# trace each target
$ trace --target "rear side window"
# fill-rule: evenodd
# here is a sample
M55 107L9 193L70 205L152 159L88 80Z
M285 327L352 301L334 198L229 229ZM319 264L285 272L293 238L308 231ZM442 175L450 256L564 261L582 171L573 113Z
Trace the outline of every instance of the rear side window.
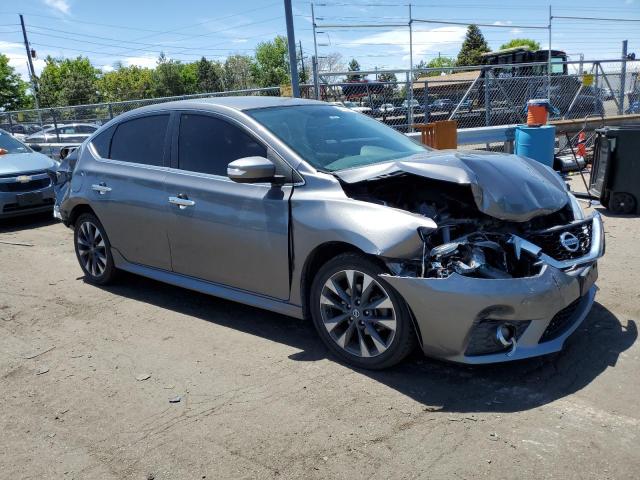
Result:
M112 138L109 158L122 161L157 166L163 166L163 150L169 115L151 115L123 122L118 125Z
M223 120L213 117L204 115L182 114L180 122L178 148L178 163L180 169L196 172L223 176L227 176L227 167L230 162L240 158L252 156L267 156L266 148L241 129Z
M115 129L117 125L113 125L96 136L91 142L96 151L101 158L109 158L111 142Z

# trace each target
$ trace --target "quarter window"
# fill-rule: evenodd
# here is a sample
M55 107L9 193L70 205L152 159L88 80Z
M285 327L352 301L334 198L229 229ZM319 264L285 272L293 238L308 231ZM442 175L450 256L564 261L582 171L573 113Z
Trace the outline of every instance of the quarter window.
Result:
M180 122L178 148L178 163L179 169L202 173L226 176L228 164L236 159L253 156L267 157L266 148L241 129L221 119L206 115L182 114Z
M163 166L163 150L169 115L152 115L126 121L118 125L112 139L109 158L122 161L157 166Z
M91 142L96 151L101 158L110 158L110 150L111 142L116 126L117 125L113 125L97 135Z

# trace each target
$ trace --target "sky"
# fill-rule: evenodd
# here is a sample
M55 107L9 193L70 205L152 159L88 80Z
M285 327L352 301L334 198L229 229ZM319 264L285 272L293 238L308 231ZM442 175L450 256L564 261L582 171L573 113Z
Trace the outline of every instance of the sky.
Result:
M283 1L259 0L228 1L212 0L22 0L18 2L4 0L0 5L0 52L10 57L10 62L23 77L27 79L27 61L18 14L23 13L30 44L37 51L36 72L42 71L45 56L64 57L87 56L98 69L109 72L115 63L153 67L161 50L169 57L185 62L197 60L202 56L222 61L231 54L252 54L258 43L286 33ZM315 3L318 51L320 57L340 52L344 67L351 58L357 58L363 70L386 69L407 69L409 65L408 0L320 0ZM410 3L414 20L445 21L488 24L481 28L491 48L495 49L511 39L525 37L535 39L546 49L548 44L548 30L525 28L547 26L550 4L554 16L574 16L621 19L640 19L640 0L515 0L415 0ZM551 48L564 50L576 61L582 53L586 60L620 58L622 40L629 40L629 51L640 57L640 22L553 19ZM413 22L413 64L442 55L455 57L464 38L465 25ZM295 37L301 44L305 60L310 62L314 47L310 1L293 0ZM346 28L335 28L330 25L350 26Z

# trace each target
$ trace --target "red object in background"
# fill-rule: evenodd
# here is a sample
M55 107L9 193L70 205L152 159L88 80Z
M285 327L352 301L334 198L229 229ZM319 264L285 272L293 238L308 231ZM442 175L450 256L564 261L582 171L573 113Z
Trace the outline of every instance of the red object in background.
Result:
M586 140L586 136L584 132L580 132L578 136L578 142L577 149L578 155L584 158L586 155L586 145L585 147Z
M0 148L0 155L4 155L8 153L8 150L4 149L5 148Z

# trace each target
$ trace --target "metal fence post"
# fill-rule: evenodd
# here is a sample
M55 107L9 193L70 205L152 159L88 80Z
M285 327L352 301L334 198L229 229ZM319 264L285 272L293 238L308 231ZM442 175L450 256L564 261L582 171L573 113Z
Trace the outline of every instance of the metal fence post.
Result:
M618 111L619 115L624 115L624 101L626 82L626 68L628 45L628 41L624 39L622 47L622 61L620 79L619 105Z
M51 111L52 119L53 119L54 129L56 135L57 143L61 143L59 134L57 122L56 113L55 109L52 108L50 111Z
M425 80L424 85L424 93L423 91L424 97L423 105L424 113L424 122L425 124L429 123L430 117L429 99L428 88L428 82L429 81Z
M406 96L408 106L407 115L408 131L413 131L413 104L412 106L413 96L412 87L413 83L410 72L406 72L406 93L405 98Z
M113 119L113 110L112 105L110 102L108 105L108 110L110 119Z
M485 125L490 127L491 121L491 107L490 84L490 78L491 72L489 69L485 69L484 82L485 80L484 91L485 115Z
M9 128L9 133L13 134L13 125L11 115L11 113L9 113L7 114L8 118Z

